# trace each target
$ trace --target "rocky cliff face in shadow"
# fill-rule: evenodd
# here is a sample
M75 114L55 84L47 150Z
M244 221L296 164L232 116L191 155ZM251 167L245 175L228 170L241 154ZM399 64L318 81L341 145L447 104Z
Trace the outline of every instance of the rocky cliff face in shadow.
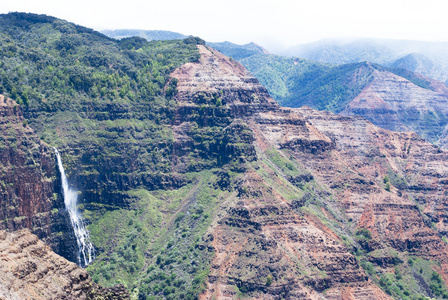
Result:
M12 231L24 228L28 228L47 243L58 253L75 262L75 250L76 242L74 238L72 229L66 215L63 199L60 193L60 181L53 149L40 141L35 132L27 125L27 121L22 116L21 108L12 100L0 95L0 130L3 141L0 151L0 207L0 228Z

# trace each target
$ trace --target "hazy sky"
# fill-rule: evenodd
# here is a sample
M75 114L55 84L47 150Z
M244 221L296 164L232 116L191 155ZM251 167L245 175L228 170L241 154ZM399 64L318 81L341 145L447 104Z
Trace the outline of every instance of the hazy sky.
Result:
M30 12L46 14L99 30L104 29L139 29L168 30L201 37L209 42L226 40L241 44L253 41L266 47L270 50L314 41L325 38L344 37L366 37L438 41L448 41L448 0L309 0L227 0L223 1L205 0L106 0L19 0L7 1L1 0L0 13L12 11Z

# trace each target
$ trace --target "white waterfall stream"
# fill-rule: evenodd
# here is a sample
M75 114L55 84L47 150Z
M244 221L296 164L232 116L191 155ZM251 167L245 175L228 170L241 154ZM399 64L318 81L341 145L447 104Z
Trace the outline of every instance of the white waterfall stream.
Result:
M80 212L77 208L78 191L75 190L69 187L68 181L63 167L60 155L57 149L54 148L57 158L59 170L61 174L61 178L63 191L64 201L67 212L68 211L72 227L73 227L78 247L77 256L78 266L84 267L91 263L94 258L94 249L92 244L90 240L89 234L83 222L82 217Z

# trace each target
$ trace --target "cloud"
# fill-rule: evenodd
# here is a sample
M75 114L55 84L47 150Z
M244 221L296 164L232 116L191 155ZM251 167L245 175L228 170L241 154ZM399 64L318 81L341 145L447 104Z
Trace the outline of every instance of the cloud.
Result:
M142 1L138 0L116 1L95 1L79 0L75 1L35 0L16 0L3 3L0 9L3 14L9 11L22 11L47 14L96 29L114 29L123 28L146 29L161 29L199 36L210 41L220 41L227 40L238 43L247 43L252 41L284 47L325 38L356 36L383 38L423 40L448 40L448 0L379 0L375 1L345 0L316 0L312 1L294 0L232 0L224 1L200 0Z

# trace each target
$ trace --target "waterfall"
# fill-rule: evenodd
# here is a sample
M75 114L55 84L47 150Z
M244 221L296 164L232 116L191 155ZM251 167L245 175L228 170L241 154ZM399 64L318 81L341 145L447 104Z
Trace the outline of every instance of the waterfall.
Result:
M77 208L77 203L78 191L75 190L69 187L68 182L62 163L60 155L57 149L54 148L57 158L59 170L61 174L61 178L62 184L64 201L67 212L68 211L72 227L73 227L77 242L78 249L77 253L77 257L78 265L84 267L91 263L94 258L94 249L92 244L90 240L89 234L83 222L82 217L80 212Z

